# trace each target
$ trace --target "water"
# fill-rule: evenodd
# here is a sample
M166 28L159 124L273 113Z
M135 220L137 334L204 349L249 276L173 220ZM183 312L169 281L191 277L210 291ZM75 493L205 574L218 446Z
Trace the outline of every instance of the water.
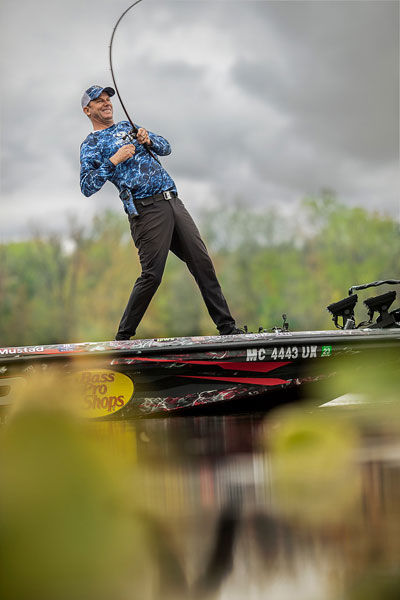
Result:
M400 597L399 563L400 559L399 517L400 513L400 446L398 413L348 406L298 410L286 409L269 414L197 417L94 424L97 435L108 439L115 453L129 452L139 480L142 506L162 546L156 565L160 598L172 586L175 597L300 599L380 598ZM171 564L176 576L171 578Z

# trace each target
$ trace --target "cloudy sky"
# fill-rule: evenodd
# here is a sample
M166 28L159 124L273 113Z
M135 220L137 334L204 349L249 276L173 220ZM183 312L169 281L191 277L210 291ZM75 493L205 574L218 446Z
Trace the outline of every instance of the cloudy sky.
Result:
M126 15L116 32L113 52L115 74L120 93L132 118L141 125L168 138L174 152L162 162L175 180L182 198L194 215L206 206L239 197L251 209L275 206L291 213L302 198L326 188L334 189L343 203L362 206L400 218L399 152L399 1L384 0L144 0ZM1 151L0 242L25 236L34 226L46 231L65 231L70 216L87 223L95 212L110 208L123 211L115 189L109 182L98 194L86 199L79 190L79 145L91 128L79 105L82 92L91 84L111 85L108 51L112 28L131 0L18 0L1 0ZM124 117L118 101L114 101L116 121Z

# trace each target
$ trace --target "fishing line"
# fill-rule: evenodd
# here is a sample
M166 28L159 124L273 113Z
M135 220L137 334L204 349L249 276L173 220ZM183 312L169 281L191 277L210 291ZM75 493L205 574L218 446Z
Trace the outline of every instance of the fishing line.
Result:
M138 129L131 118L124 104L120 94L118 88L115 78L113 69L112 56L112 49L114 37L119 24L123 18L128 12L130 10L143 0L136 0L133 4L128 7L121 15L117 21L112 32L109 48L109 59L111 74L115 90L123 110L132 128L129 133L126 137L131 140L137 138ZM148 144L144 144L144 146L150 155L160 164L158 157L152 152Z

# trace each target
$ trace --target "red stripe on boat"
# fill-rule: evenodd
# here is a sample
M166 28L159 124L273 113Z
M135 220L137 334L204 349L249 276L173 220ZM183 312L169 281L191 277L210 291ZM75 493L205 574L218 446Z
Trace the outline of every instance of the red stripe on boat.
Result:
M249 378L243 377L235 378L212 376L204 376L182 375L178 375L178 377L189 378L194 378L208 380L224 381L236 383L252 384L257 385L274 386L286 384L290 381L276 378Z
M268 372L279 368L291 363L291 361L283 362L263 362L259 361L251 362L229 362L217 360L210 360L206 361L202 360L191 360L169 359L155 358L136 357L127 360L134 360L148 362L163 362L183 364L198 365L220 366L221 368L229 370L258 371L256 372Z

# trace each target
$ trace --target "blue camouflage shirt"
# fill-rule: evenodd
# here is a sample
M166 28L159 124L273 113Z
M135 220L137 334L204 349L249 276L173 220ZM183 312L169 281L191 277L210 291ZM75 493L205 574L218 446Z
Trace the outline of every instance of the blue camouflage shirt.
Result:
M174 182L167 172L156 159L151 156L143 145L134 140L133 142L123 139L124 135L133 129L128 121L122 121L102 130L97 130L89 134L81 145L80 152L80 184L82 193L86 196L90 196L100 190L108 179L120 190L130 188L133 196L136 199L144 198L168 190L177 191ZM123 144L134 143L136 151L133 157L115 166L109 159ZM171 149L167 140L162 137L151 132L148 132L151 142L151 149L153 153L162 156L170 154Z

